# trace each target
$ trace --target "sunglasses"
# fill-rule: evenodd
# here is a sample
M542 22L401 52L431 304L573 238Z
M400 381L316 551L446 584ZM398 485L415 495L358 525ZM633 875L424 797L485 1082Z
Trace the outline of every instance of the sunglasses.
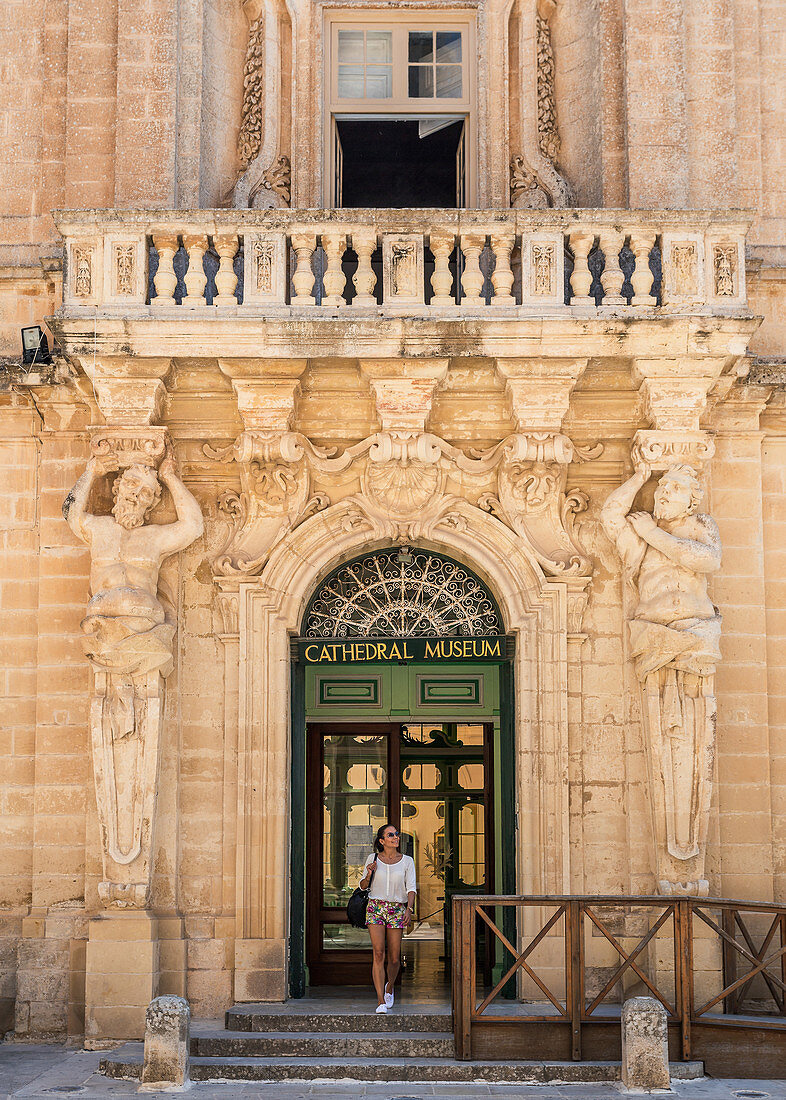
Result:
M389 832L384 835L384 838L387 839L395 838L399 838L400 834L397 832Z

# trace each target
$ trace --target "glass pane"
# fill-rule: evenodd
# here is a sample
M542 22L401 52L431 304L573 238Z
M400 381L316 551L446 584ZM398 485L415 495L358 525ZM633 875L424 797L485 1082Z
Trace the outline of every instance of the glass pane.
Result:
M433 66L423 66L409 65L409 98L432 98L434 94L433 87Z
M329 924L325 923L322 927L322 945L324 950L369 950L369 933L364 929L358 929L348 924Z
M364 59L364 35L362 30L338 30L338 62L351 62L362 63Z
M364 97L364 66L339 65L338 72L338 97L359 99Z
M433 61L433 31L409 31L409 47L408 60L411 62L429 62Z
M380 737L372 740L348 734L324 737L323 748L325 769L323 799L323 896L325 906L344 907L361 877L365 860L371 854L375 832L387 819L386 761L387 751L386 741Z
M475 745L479 746L484 744L484 727L480 724L459 724L457 728L457 739L459 743L466 746Z
M462 58L461 32L436 32L436 59L438 63L452 63L461 62Z
M485 880L484 805L477 803L468 803L459 810L459 878L466 886L481 886Z
M351 766L347 772L347 783L353 790L368 791L378 791L383 787L385 780L385 770L375 765L357 763Z
M366 34L366 62L392 62L392 32L368 30ZM446 60L456 60L453 58L446 58Z
M458 770L458 781L461 788L467 790L482 790L484 787L484 766L482 763L462 764Z
M390 98L392 94L392 66L374 65L367 65L366 70L366 98Z
M404 770L402 780L405 787L411 790L436 790L442 778L440 769L436 765L428 763L408 766Z
M452 854L445 846L445 801L408 796L401 804L402 827L401 834L401 851L411 856L415 862L418 891L416 901L416 923L409 939L442 941L444 929L445 879L449 877Z
M462 69L460 65L445 65L436 67L437 98L460 98L462 94Z

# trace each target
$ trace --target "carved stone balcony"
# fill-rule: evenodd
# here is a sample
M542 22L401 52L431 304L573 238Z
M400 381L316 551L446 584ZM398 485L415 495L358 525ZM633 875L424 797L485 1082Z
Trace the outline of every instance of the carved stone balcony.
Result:
M602 338L606 354L614 333L633 353L638 340L650 340L655 328L671 332L676 352L694 332L704 339L748 316L745 280L745 238L750 219L743 213L581 210L540 211L493 210L97 211L59 212L55 220L65 242L64 302L54 324L67 349L79 353L98 348L105 354L182 354L185 320L190 354L259 355L263 323L267 351L301 355L308 339L311 355L356 354L388 337L392 348L403 339L414 354L466 354L481 335L490 339L489 354L506 354L501 345L533 336L533 320L553 331ZM591 339L581 351L593 355Z

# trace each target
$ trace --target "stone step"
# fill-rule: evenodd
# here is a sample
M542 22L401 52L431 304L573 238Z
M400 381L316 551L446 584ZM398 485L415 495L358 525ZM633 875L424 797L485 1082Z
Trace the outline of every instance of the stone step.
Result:
M349 1058L224 1058L198 1057L190 1061L190 1076L193 1081L227 1080L252 1081L348 1080L386 1082L502 1083L539 1084L608 1083L620 1079L620 1063L602 1061L586 1062L532 1061L504 1062L475 1061L467 1062L444 1058L380 1058L376 1060ZM141 1077L141 1051L129 1055L120 1051L102 1061L100 1069L107 1077L137 1080ZM671 1071L674 1079L687 1080L703 1077L703 1064L698 1062L672 1064Z
M369 1032L429 1032L452 1033L453 1028L452 1015L448 1012L414 1012L394 1008L388 1015L376 1015L372 1008L365 1012L351 1013L341 1011L297 1012L274 1012L235 1007L226 1012L225 1022L227 1030L249 1032L337 1032L346 1033Z
M454 1036L443 1032L411 1032L401 1031L340 1033L336 1032L283 1032L275 1030L267 1033L234 1031L207 1035L191 1034L191 1052L193 1056L228 1058L273 1057L296 1057L387 1058L391 1057L426 1058L454 1058Z

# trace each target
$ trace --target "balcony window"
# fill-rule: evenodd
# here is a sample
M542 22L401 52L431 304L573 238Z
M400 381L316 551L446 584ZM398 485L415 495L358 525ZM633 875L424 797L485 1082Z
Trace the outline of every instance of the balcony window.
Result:
M357 10L328 16L327 117L325 153L326 173L325 203L329 206L380 207L459 207L471 204L474 191L474 129L472 120L474 73L468 63L473 54L474 23L467 14L445 11L437 23L434 11L419 13L410 10L396 18L389 10L364 12L360 22Z

